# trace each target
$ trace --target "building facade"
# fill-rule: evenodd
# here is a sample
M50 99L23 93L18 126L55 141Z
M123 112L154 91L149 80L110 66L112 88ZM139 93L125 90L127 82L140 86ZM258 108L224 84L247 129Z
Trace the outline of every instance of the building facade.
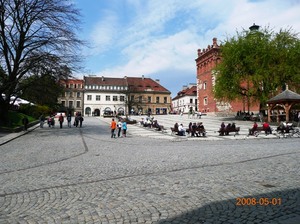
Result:
M217 38L213 38L213 44L208 46L207 48L202 50L198 48L198 56L196 60L197 72L197 90L198 106L198 110L205 113L211 112L216 113L235 113L239 111L245 111L246 103L247 105L246 99L242 100L238 100L229 102L220 102L215 99L213 94L213 90L215 82L216 76L216 71L214 70L217 64L221 62L220 47L217 42ZM259 112L259 105L252 105L248 108L253 112Z
M65 91L64 92L58 99L58 103L62 105L66 110L70 111L74 111L74 113L83 113L83 111L84 95L83 97L84 89L83 80L79 79L69 79L65 80L60 80L60 84L64 87Z
M95 116L117 114L125 114L126 104L126 94L125 94L128 89L127 80L123 78L98 77L97 77L88 77L84 76L84 116L91 116L89 115Z
M197 85L193 83L192 83L187 86L183 86L182 90L177 93L176 98L175 96L172 100L172 105L173 113L178 113L176 114L182 113L180 112L187 113L191 110L196 111L198 110L197 95Z
M141 77L125 77L123 78L97 77L84 77L84 115L90 116L88 115L98 116L106 114L149 114L165 114L171 111L171 101L170 92L159 84L158 80L155 81L149 78Z
M171 110L171 92L165 88L160 84L159 80L153 80L150 78L145 78L144 76L140 77L127 77L129 90L128 97L128 103L129 113L148 114L168 114Z

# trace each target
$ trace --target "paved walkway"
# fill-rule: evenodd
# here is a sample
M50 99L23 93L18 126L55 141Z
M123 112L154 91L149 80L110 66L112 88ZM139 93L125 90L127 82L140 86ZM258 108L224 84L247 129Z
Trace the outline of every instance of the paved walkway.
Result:
M194 138L171 136L170 132L164 133L155 132L136 125L129 125L128 138L110 139L109 119L86 117L82 128L34 128L18 137L14 134L6 136L6 144L1 137L0 156L0 223L149 223L272 223L295 224L300 222L300 150L299 146L300 138L281 139L265 136L244 138L251 123L237 123L241 128L241 134L235 137L231 136L219 137L214 131L218 129L221 118L209 117L201 118L208 131L208 138ZM185 125L190 119L173 116L157 116L157 120L166 127L173 126L175 120L181 119Z

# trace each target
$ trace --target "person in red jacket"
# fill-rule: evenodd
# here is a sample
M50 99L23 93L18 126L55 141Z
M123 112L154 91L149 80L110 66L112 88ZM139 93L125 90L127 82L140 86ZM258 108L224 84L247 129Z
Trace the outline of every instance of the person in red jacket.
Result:
M59 118L60 128L62 128L64 120L64 118L62 114L60 114Z
M250 130L250 134L253 135L254 135L258 127L258 125L254 120L254 123L252 129Z
M263 130L264 130L266 134L272 134L272 131L270 127L269 123L265 122L263 124Z
M115 121L114 120L113 118L110 126L111 130L111 138L115 138L116 136L115 131L117 127L117 125Z

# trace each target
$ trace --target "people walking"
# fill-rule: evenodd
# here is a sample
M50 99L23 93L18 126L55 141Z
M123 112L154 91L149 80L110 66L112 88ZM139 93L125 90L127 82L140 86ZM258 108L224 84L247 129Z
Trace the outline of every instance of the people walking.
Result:
M39 118L40 124L40 128L44 128L43 127L45 121L45 118L43 114L41 114L41 116Z
M64 118L62 114L60 114L59 119L60 127L61 129L64 121Z
M82 127L82 123L84 119L82 119L84 118L80 115L78 119L79 121L79 127L81 128Z
M51 116L51 120L50 124L51 122L51 126L53 129L55 125L55 121L54 116Z
M124 120L122 124L123 133L123 137L126 137L127 128L127 124Z
M74 121L74 126L77 127L78 127L79 121L79 116L77 114Z
M67 117L68 127L71 128L71 114L69 113Z
M117 124L118 132L118 137L122 136L121 135L122 123L120 119L119 120Z
M113 118L110 126L111 130L111 138L115 138L116 137L115 130L117 127L117 125L114 119Z

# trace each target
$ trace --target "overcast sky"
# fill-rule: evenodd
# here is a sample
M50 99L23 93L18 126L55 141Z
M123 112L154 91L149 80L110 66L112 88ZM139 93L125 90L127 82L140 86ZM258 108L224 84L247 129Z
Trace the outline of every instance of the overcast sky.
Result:
M83 17L82 29L78 36L88 42L90 47L83 50L84 64L87 72L78 76L89 75L119 77L130 76L139 77L143 76L155 79L160 79L161 84L172 92L173 97L181 90L183 85L196 82L196 67L195 60L197 56L197 49L202 49L212 44L212 38L217 37L219 42L225 40L227 36L234 36L236 32L248 28L254 23L263 27L269 27L277 31L281 28L291 28L296 32L300 32L300 0L181 0L73 0L80 10Z

